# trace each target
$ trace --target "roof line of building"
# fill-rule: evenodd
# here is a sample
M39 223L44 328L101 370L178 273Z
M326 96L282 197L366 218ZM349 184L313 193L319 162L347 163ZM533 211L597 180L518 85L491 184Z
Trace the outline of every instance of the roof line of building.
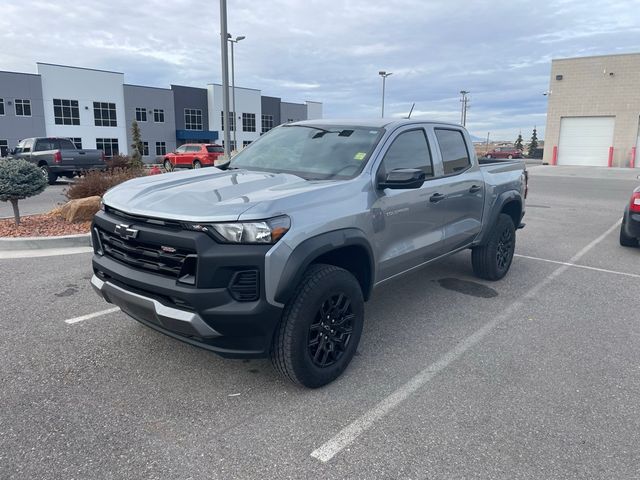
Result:
M145 88L157 89L167 91L173 91L169 88L160 87L141 85L124 83L123 85L126 86L134 87Z
M6 73L20 75L25 75L40 76L40 74L28 73L24 72L20 72L10 71L0 70L0 73Z
M260 89L245 87L235 86L235 89L239 89L256 91L261 92L261 90ZM209 83L206 85L213 85L222 87L222 85L217 83ZM232 86L228 87L231 88L231 87Z
M640 52L636 52L634 53L626 53L610 54L590 55L578 57L565 57L552 59L552 61L577 60L592 58L608 57L619 56L627 56L640 55Z
M37 65L44 65L60 67L66 68L77 69L107 73L111 73L115 74L124 75L124 73L123 72L119 72L99 69L83 67L81 67L66 65L57 64L44 62L36 62Z

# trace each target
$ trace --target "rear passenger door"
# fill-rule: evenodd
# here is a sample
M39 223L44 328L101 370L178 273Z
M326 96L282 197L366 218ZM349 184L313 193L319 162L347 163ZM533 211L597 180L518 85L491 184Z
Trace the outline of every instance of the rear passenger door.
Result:
M485 186L482 174L477 164L472 163L471 150L461 129L442 127L434 127L434 134L437 144L437 151L442 163L444 177L447 181L441 187L446 198L441 202L444 219L443 253L447 253L470 244L481 230L483 209L484 205Z
M377 198L371 209L374 234L373 240L379 267L378 274L379 280L387 279L438 256L440 251L443 234L442 216L439 202L431 200L432 196L439 194L439 182L434 180L434 168L431 150L424 127L409 126L397 133L387 148L376 174L376 191ZM380 189L377 185L391 171L400 168L417 168L425 172L426 180L422 187L415 189Z

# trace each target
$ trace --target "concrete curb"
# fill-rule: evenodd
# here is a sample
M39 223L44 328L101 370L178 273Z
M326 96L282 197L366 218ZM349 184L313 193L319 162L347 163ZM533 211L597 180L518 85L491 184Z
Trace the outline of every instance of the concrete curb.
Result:
M26 237L12 238L4 237L0 238L0 251L31 250L35 250L61 248L91 247L91 238L89 233L85 234L80 234L51 237Z

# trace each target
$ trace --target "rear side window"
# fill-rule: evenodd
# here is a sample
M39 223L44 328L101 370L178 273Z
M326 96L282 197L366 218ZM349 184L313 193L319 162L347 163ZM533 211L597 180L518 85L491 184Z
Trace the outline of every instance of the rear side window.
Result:
M187 147L187 152L199 152L201 147L199 146L191 146Z
M74 150L76 149L74 144L71 140L67 139L59 139L59 147L56 147L62 150Z
M207 146L207 151L210 153L224 153L224 149L222 147L218 146Z
M386 173L396 169L405 168L419 169L423 171L427 177L432 177L433 173L432 160L426 136L422 129L418 129L402 133L395 139L387 151L384 157L383 164Z
M437 138L442 158L445 175L455 174L463 171L470 167L471 163L462 132L458 130L440 129L435 129L435 133Z
M39 139L41 140L37 140L36 145L34 151L43 151L54 150L58 148L56 145L56 139Z

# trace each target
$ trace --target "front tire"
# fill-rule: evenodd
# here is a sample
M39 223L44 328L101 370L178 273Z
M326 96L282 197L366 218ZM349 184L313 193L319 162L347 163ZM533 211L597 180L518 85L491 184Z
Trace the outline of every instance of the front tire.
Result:
M509 154L511 155L508 155L508 159L513 159L513 155Z
M46 165L41 165L40 167L44 177L49 185L54 185L58 179L58 175L52 172L48 166Z
M166 171L169 172L173 171L174 168L173 165L169 159L165 159L163 165Z
M472 266L475 275L484 279L494 281L503 278L509 270L514 255L516 238L514 223L509 215L501 213L489 236L488 240L486 244L472 249Z
M349 364L355 354L362 331L364 319L364 300L359 283L351 273L336 266L320 264L316 264L309 267L292 298L285 308L281 321L274 335L271 352L271 361L277 371L286 378L295 383L310 388L317 388L325 385L339 377Z

